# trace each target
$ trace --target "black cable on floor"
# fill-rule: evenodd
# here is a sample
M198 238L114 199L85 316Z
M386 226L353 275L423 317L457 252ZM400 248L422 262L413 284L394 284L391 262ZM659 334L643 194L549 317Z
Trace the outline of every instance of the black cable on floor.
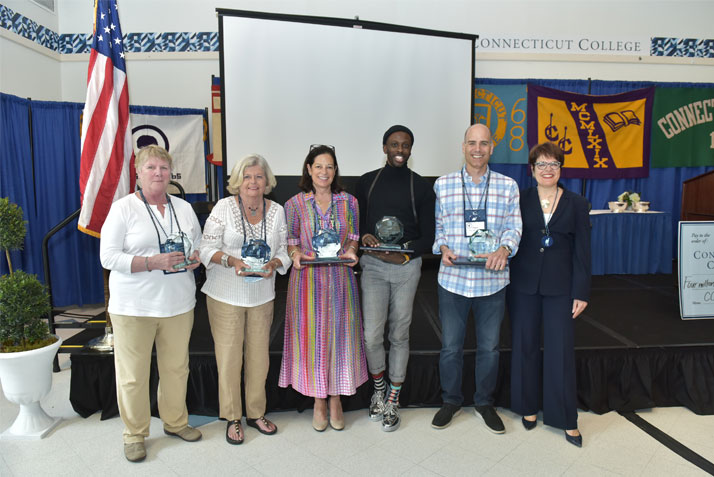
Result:
M681 457L708 473L714 476L714 463L703 457L662 431L641 417L633 412L617 412L659 442Z

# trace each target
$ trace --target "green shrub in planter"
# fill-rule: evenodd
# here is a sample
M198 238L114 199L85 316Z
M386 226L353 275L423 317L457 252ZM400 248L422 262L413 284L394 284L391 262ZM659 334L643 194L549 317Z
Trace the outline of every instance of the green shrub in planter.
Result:
M40 283L35 275L28 274L20 270L13 271L9 251L22 249L26 231L21 209L7 198L0 198L0 248L4 250L8 262L9 274L0 277L0 352L13 352L40 348L52 343L55 339L49 332L49 326L44 319L50 311L50 300L45 286Z

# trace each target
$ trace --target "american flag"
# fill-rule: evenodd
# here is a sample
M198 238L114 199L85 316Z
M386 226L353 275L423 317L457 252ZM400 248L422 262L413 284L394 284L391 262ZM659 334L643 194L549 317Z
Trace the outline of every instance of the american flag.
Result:
M100 231L113 201L122 197L132 191L135 185L134 158L130 125L128 87L123 46L123 38L119 22L116 0L95 0L95 17L93 38L88 69L87 92L82 121L80 178L81 208L78 224L79 230L99 238Z

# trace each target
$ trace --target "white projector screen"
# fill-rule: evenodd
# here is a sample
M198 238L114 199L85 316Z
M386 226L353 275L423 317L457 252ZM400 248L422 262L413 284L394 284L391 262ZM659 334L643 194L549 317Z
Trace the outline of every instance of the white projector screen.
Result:
M359 21L224 10L218 10L222 88L224 154L227 175L240 159L251 152L265 156L276 175L300 176L303 162L311 144L326 144L335 146L341 176L358 176L383 165L382 135L391 125L400 124L410 127L416 137L409 166L424 176L438 176L458 169L462 163L461 145L464 132L472 119L475 35L440 32Z

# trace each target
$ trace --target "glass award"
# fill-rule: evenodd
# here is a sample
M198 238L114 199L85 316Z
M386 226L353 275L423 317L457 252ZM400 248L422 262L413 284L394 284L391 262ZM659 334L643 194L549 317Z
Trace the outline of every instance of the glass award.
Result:
M469 266L484 266L488 259L484 257L477 257L477 255L494 253L499 247L499 240L489 229L478 229L469 238L469 257L466 259L459 259L452 262L456 265Z
M341 246L338 233L334 230L330 229L320 229L318 233L312 237L312 246L317 258L301 261L301 264L308 265L313 264L336 263L345 263L354 261L349 259L340 259L338 256Z
M271 255L271 248L263 239L252 239L242 245L241 252L242 260L248 267L243 269L243 272L249 274L258 274L267 272L263 267L270 259Z
M181 269L198 262L195 260L188 260L194 250L192 248L193 244L189 237L185 233L181 232L175 234L169 235L165 243L161 244L160 249L162 253L179 252L183 253L185 257L183 262L173 265L173 269L177 271L185 271ZM164 271L164 274L174 273L176 272L170 272Z
M388 252L392 251L404 253L413 253L413 250L405 249L398 243L402 238L404 234L404 228L402 223L397 217L391 216L385 216L375 224L375 236L379 239L380 244L376 246L361 246L360 249L364 251L383 252Z

